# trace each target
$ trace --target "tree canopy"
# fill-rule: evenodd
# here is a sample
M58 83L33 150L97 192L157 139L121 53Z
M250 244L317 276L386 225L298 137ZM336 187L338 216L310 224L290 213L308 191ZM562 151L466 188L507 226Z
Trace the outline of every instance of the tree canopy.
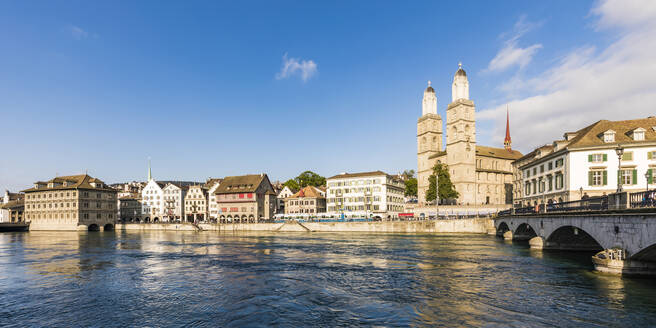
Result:
M417 179L413 177L409 178L404 181L406 187L405 190L405 196L416 197L417 195Z
M295 178L287 180L283 185L288 187L294 190L298 190L307 186L312 186L317 187L326 185L326 181L325 177L319 175L311 171L305 171L300 174Z
M439 193L439 199L442 200L457 198L459 195L450 179L450 175L448 171L448 167L446 164L438 163L433 168L433 174L429 178L429 186L428 190L426 194L426 200L431 201L435 200Z

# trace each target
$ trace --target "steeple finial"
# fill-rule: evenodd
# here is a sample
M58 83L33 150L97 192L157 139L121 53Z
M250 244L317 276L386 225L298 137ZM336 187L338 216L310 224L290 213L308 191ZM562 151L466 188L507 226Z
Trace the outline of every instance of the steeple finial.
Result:
M504 148L509 151L512 151L511 144L511 140L509 128L509 113L508 104L507 107L507 112L506 131L506 135L504 141Z
M459 69L462 69L462 64L459 60L458 67L459 65Z
M148 157L148 181L152 180L151 165L151 159L152 158Z
M429 79L428 81L428 85L430 88L431 84L431 82Z

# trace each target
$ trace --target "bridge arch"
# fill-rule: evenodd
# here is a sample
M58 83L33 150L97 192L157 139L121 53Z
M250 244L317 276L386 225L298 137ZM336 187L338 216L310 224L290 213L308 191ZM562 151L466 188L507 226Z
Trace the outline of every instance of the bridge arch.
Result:
M656 243L655 243L641 250L637 253L631 256L630 257L631 260L635 260L647 262L656 262Z
M106 224L105 224L103 228L104 231L113 231L114 229L114 225L110 223Z
M533 238L538 236L538 235L531 225L525 222L520 224L519 224L513 233L513 240L529 240Z
M97 225L99 224L90 224L88 227L88 231L99 231L100 229L101 228Z
M506 231L510 231L509 225L506 222L502 221L503 222L500 222L497 228L497 232L498 234L502 234L506 232Z
M567 250L590 251L600 251L604 249L600 242L595 239L594 237L584 230L578 227L570 225L565 225L554 230L546 239L544 248L552 249Z

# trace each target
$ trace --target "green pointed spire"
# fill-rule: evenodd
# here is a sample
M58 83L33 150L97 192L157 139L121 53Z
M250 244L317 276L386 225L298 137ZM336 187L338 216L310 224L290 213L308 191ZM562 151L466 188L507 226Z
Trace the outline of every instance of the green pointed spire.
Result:
M151 165L151 161L149 157L148 162L148 181L152 180Z

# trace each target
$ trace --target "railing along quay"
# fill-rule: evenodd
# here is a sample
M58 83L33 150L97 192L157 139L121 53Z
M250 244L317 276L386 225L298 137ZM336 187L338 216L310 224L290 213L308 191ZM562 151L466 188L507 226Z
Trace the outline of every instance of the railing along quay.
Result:
M561 213L584 212L593 212L613 210L647 209L656 208L656 189L647 191L628 193L628 202L623 198L621 207L617 207L609 208L609 195L595 197L591 197L579 200L558 203L542 204L505 210L497 213L498 216L519 215L527 215L543 213ZM613 194L617 196L622 194Z
M643 208L656 207L656 189L646 191L631 193L629 197L629 203L631 208Z

